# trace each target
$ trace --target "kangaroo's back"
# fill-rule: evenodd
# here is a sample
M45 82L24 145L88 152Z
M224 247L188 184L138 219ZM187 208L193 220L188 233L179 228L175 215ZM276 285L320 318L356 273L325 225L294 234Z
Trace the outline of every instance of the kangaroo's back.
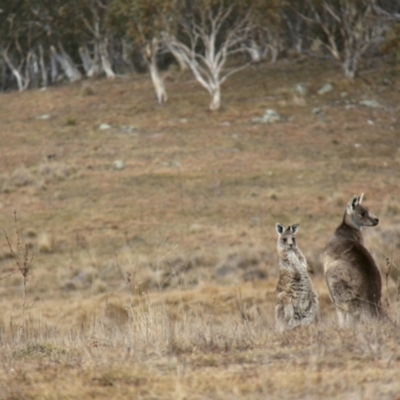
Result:
M381 314L381 289L382 285L380 272L372 256L364 246L361 228L367 226L375 226L380 222L377 218L361 205L362 197L354 196L350 201L341 223L326 245L323 258L324 270L327 284L331 298L336 307L340 323L345 324L359 318L363 315L375 317Z

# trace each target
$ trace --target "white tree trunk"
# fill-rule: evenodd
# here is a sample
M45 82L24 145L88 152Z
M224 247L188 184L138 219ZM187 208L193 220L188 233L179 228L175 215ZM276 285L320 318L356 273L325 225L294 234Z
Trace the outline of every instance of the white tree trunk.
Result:
M101 60L103 69L108 79L109 78L115 78L115 74L112 69L108 49L108 40L109 39L105 38L99 42L99 48L100 56Z
M273 45L270 45L269 50L270 48L271 56L271 62L274 63L277 61L280 51L278 47Z
M52 54L54 55L56 60L57 60L70 82L74 82L81 79L82 77L81 73L79 71L72 60L67 53L66 53L61 44L59 45L60 49L60 53L58 53L54 46L50 47Z
M13 74L17 81L18 89L20 91L26 90L25 89L25 83L24 85L22 76L18 70L12 65L8 64L7 60L6 62L9 66L12 71Z
M51 75L50 73L52 83L56 83L58 80L59 73L58 70L58 65L57 60L54 54L51 52L50 64L51 70Z
M351 79L355 79L357 74L358 66L358 54L355 52L349 51L345 51L345 57L343 61L342 62L342 67L345 77Z
M42 44L39 44L39 62L41 73L41 86L43 87L47 87L48 85L48 80L45 62L44 57L44 52Z
M80 46L78 50L79 52L80 57L82 61L84 70L87 77L92 77L93 75L93 63L86 45L82 46Z
M261 61L262 57L262 52L260 46L253 40L251 40L251 41L248 48L248 52L252 63L258 63Z
M144 51L144 57L146 61L149 68L151 79L155 89L157 100L159 104L165 103L167 100L167 95L165 87L163 80L160 75L157 67L156 58L158 47L158 41L154 38L151 42L146 45Z
M27 57L25 71L25 77L28 77L30 80L30 87L35 88L39 87L40 81L40 69L37 54L31 50L30 50Z
M155 63L156 62L149 64L149 69L151 77L156 93L157 100L159 104L165 103L167 100L167 94L165 88L164 83L160 75L157 67Z
M221 94L220 87L219 85L216 85L216 87L212 89L211 93L210 91L211 96L211 100L209 108L211 111L215 111L220 109L221 103Z
M17 67L14 66L8 55L8 54L7 50L3 50L1 54L2 54L4 60L7 65L11 70L17 82L18 88L19 91L23 91L28 87L30 82L29 75L25 77L21 74Z

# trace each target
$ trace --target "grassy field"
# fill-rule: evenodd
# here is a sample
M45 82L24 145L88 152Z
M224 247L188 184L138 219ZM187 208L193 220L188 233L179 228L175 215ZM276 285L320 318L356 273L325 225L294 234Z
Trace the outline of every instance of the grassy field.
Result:
M230 78L223 87L223 109L210 114L207 95L189 73L165 72L169 103L158 107L148 75L106 80L86 81L45 90L0 95L0 227L5 233L0 240L0 399L323 399L400 399L400 96L399 67L375 63L353 82L346 81L332 63L297 60L254 66ZM364 191L365 203L380 220L378 227L365 231L366 243L382 270L385 308L393 322L339 329L323 277L320 256L325 243L340 222L349 198ZM275 332L274 305L278 277L275 223L301 223L297 242L315 271L312 279L320 298L320 321L311 327L282 334ZM272 124L254 123L269 107L279 112L285 120ZM16 267L13 251L23 265L26 245L29 252L25 300L22 273ZM304 97L295 94L292 87L302 82L308 90ZM334 90L324 95L316 94L320 87L329 82ZM359 105L362 100L377 100L379 108Z

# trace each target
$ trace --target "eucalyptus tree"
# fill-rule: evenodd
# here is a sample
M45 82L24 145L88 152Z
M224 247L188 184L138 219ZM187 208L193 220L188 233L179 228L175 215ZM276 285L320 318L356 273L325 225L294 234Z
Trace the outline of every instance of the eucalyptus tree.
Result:
M155 89L157 100L160 104L167 101L167 94L165 86L157 65L157 55L164 49L163 40L165 30L174 31L180 11L178 1L176 0L155 0L151 1L143 0L113 0L110 5L109 24L116 30L122 31L129 39L140 47L142 54L150 73L151 79Z
M108 0L24 0L27 12L25 18L25 24L32 26L41 34L36 44L37 52L30 49L33 55L37 53L40 61L43 83L47 78L47 71L50 70L51 81L56 82L60 76L59 67L70 82L82 79L82 74L78 64L81 59L83 70L88 77L103 73L108 77L114 77L108 47L108 42L111 35L105 22L108 9Z
M42 81L47 85L48 76L48 71L50 71L50 82L55 83L64 75L72 82L81 79L82 75L74 59L74 54L76 51L76 43L79 36L79 25L76 20L74 12L76 4L76 0L29 0L33 4L30 8L32 19L37 27L41 30L42 34L38 43L42 73ZM60 72L59 68L63 71Z
M248 51L250 33L255 25L254 19L256 6L262 2L247 0L198 0L191 2L180 0L178 7L181 13L178 23L178 33L165 29L162 37L169 47L179 54L192 71L197 81L209 92L211 99L209 106L210 110L218 110L221 105L221 86L230 75L239 71L249 64L243 62L229 68L225 68L228 60L232 56Z
M249 31L248 51L252 62L258 62L269 58L271 62L275 62L285 46L283 34L283 21L282 8L281 6L282 0L265 0L258 3L253 10L251 29Z
M108 49L108 44L110 33L106 25L106 17L108 9L108 0L42 0L43 7L42 12L43 18L42 22L46 29L51 40L51 50L52 56L61 67L70 81L78 80L83 76L77 65L81 59L83 70L86 76L91 77L104 73L108 77L114 77Z
M110 41L112 34L107 24L108 7L110 2L109 0L74 0L74 7L72 11L76 22L79 26L79 30L81 38L79 49L79 53L82 60L84 69L87 76L90 77L104 73L109 78L114 78L115 74L112 67L112 61L109 50Z
M280 15L282 23L284 39L287 47L292 48L298 54L303 53L308 47L312 41L312 35L310 35L309 27L306 21L302 16L308 17L310 10L306 1L302 0L290 0L290 2L284 1L281 2L280 11Z
M15 79L19 90L21 91L28 88L34 75L39 74L39 69L38 56L34 49L38 38L42 33L32 17L31 8L34 2L26 0L15 0L11 2L2 0L0 3L0 54L3 59L6 66L8 67Z
M322 42L335 59L339 61L345 76L351 79L356 77L362 55L373 45L382 41L387 25L383 23L376 10L376 0L307 0L309 11L306 15L300 12L305 21L309 22L322 38Z

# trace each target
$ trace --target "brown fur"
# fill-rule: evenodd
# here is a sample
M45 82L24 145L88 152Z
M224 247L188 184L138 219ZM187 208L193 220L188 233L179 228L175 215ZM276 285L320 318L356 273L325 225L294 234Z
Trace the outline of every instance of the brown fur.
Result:
M346 325L364 318L378 317L382 315L381 302L381 291L382 285L380 272L371 255L364 246L361 228L365 226L376 226L380 221L361 204L362 196L353 196L349 203L342 222L326 245L323 258L324 270L327 284L332 302L335 304L340 325Z
M277 297L276 302L275 313L277 329L281 331L288 329L292 329L298 326L306 326L313 322L317 316L319 307L318 298L314 290L310 279L307 272L307 263L303 254L297 245L295 237L298 228L298 224L290 226L286 229L278 223L276 227L279 236L277 246L279 258L279 271L280 275L276 291Z

